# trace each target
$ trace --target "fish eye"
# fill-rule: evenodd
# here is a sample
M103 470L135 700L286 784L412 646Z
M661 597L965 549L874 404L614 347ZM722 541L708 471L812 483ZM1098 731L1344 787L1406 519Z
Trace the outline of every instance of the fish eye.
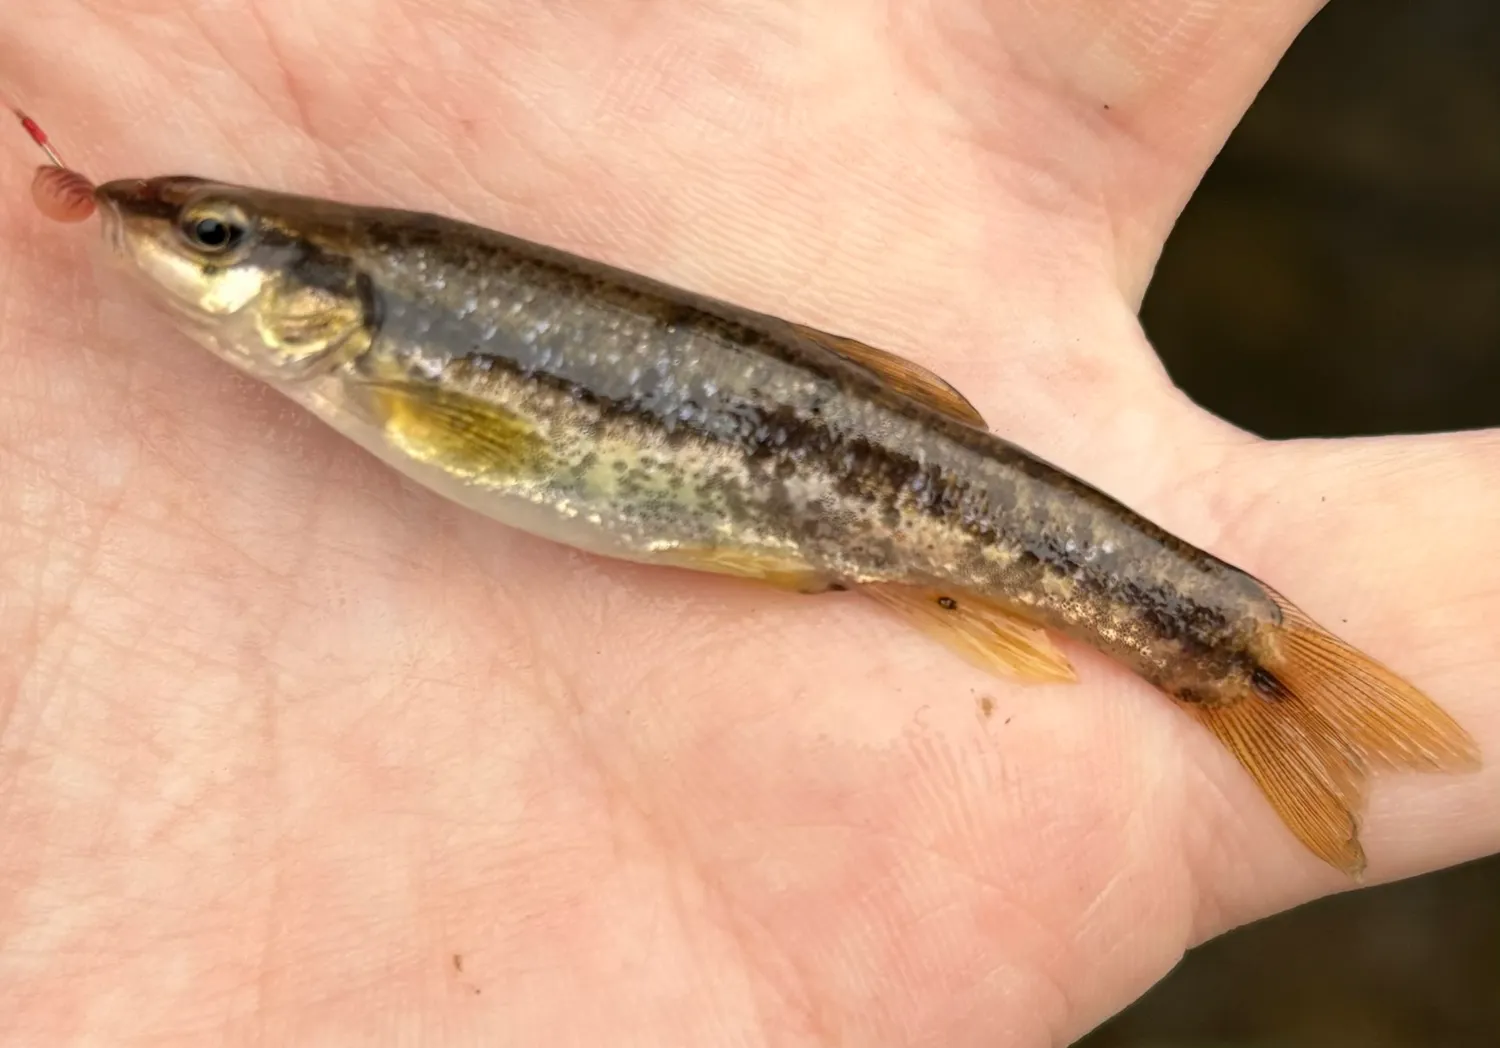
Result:
M184 212L179 223L179 232L188 244L197 251L207 254L224 254L242 242L248 232L249 221L239 209L230 205L212 207L195 207Z

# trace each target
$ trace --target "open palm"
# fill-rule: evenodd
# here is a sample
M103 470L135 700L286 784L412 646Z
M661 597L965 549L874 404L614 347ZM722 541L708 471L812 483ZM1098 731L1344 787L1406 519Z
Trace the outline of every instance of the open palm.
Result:
M851 594L801 598L724 580L602 562L502 529L419 490L197 349L90 263L91 236L43 223L24 198L32 155L19 137L0 157L0 435L0 1044L1043 1045L1070 1040L1138 995L1201 938L1344 885L1286 832L1232 759L1163 696L1101 659L1071 647L1081 685L1025 689L991 679ZM95 178L178 172L451 213L911 355L960 387L999 431L1255 574L1424 687L1494 751L1500 568L1490 551L1500 498L1495 435L1268 446L1202 413L1171 387L1139 330L1134 311L1177 210L1315 0L941 0L895 4L874 0L264 0L239 6L15 0L0 27L0 80ZM1365 832L1374 879L1406 875L1500 848L1500 792L1489 770L1472 777L1381 780Z

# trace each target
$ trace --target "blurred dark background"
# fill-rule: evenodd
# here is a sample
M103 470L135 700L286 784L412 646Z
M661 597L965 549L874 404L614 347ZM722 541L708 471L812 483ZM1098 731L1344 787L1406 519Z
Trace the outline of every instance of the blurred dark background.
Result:
M1500 0L1332 0L1292 49L1208 175L1168 245L1142 312L1144 325L1177 381L1205 407L1266 437L1362 435L1500 426ZM1145 999L1079 1044L1079 1048L1491 1048L1500 1047L1500 858L1410 881L1329 899L1233 933L1196 950Z

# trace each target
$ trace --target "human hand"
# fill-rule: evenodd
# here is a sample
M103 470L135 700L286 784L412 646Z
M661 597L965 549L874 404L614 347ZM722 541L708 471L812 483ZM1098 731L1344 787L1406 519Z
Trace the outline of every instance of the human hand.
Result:
M1083 682L1072 688L1009 688L855 598L786 596L723 580L602 562L494 526L415 488L205 354L90 266L89 235L42 223L25 198L33 156L19 132L0 169L0 446L0 1044L386 1043L1031 1045L1070 1040L1138 995L1197 940L1346 885L1296 844L1231 757L1157 691L1071 645ZM1500 717L1488 704L1500 581L1486 542L1500 511L1493 434L1267 445L1203 414L1170 386L1134 319L1153 262L1183 200L1314 2L1146 0L1037 5L1022 0L480 3L260 3L237 9L16 2L0 33L0 73L77 164L96 178L181 172L454 214L909 354L956 384L1000 432L1256 575L1421 686L1493 750ZM1373 880L1410 875L1500 847L1500 793L1489 770L1474 776L1380 778L1365 834Z

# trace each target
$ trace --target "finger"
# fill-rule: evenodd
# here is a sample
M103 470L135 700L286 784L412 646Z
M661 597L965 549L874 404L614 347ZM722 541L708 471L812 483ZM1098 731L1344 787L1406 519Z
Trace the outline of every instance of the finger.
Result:
M1377 775L1362 836L1370 859L1367 883L1403 878L1500 850L1500 709L1492 699L1500 667L1495 625L1500 619L1500 566L1491 555L1493 522L1500 517L1500 430L1482 433L1330 443L1303 442L1245 450L1246 472L1264 479L1225 502L1225 518L1236 522L1221 538L1243 568L1273 582L1312 615L1422 688L1475 736L1486 764L1476 775ZM1348 882L1304 855L1224 754L1206 756L1212 779L1204 824L1217 827L1200 928L1205 936L1346 886Z
M950 85L950 96L973 94L963 113L985 132L998 152L1027 153L1055 176L1058 160L1084 196L1090 189L1104 207L1115 244L1121 284L1130 302L1138 302L1167 232L1204 170L1298 31L1321 5L1322 0L1101 0L1075 4L1034 4L1003 0L947 0L935 6L930 26L914 12L902 27L909 51L924 56L927 78ZM1088 130L1088 142L1069 142L1075 126ZM985 80L982 91L971 91L973 73ZM952 72L968 65L970 78Z
M1074 30L1082 39L1064 40L1060 46L1087 44L1074 50L1072 86L1085 99L1098 98L1109 133L1112 185L1110 189L1122 286L1129 301L1140 301L1164 239L1200 178L1295 37L1325 0L1139 0L1124 4L1097 0L1084 6L1097 21Z

